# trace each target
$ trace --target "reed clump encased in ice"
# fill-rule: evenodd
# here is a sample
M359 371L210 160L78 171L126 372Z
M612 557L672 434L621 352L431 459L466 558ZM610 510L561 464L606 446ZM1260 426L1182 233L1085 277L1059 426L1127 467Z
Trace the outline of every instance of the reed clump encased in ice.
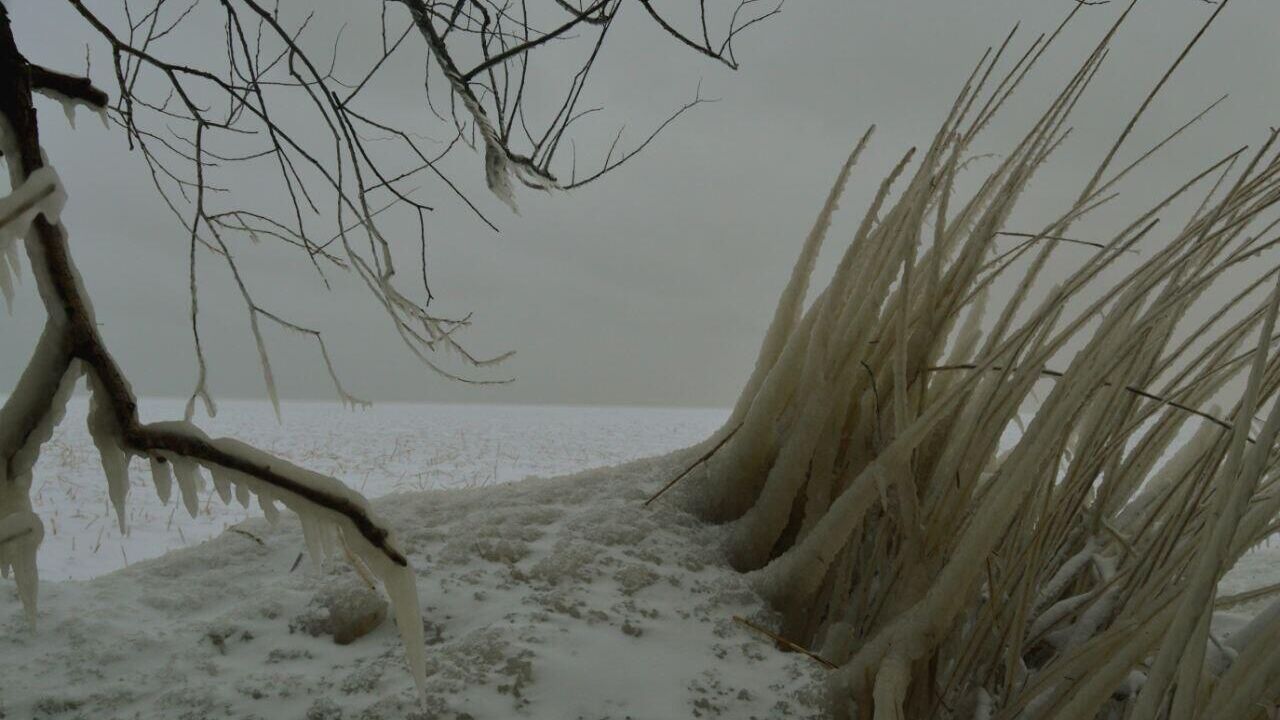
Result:
M1280 355L1273 351L1277 304L1276 267L1254 258L1277 243L1273 207L1280 198L1280 160L1273 131L1260 148L1236 151L1172 184L1168 196L1105 239L1057 286L1042 288L1046 266L1080 219L1115 195L1119 182L1151 154L1118 170L1117 152L1186 51L1146 98L1068 210L1010 248L1006 224L1026 186L1066 139L1070 114L1101 65L1127 9L1023 137L1009 146L971 194L956 186L974 142L1058 34L1040 38L1012 64L1003 62L1011 40L982 59L929 145L905 155L880 186L829 282L805 309L809 279L839 197L871 131L846 161L794 268L741 399L704 460L684 483L690 507L709 520L731 523L728 553L786 618L780 633L838 666L831 674L837 711L862 718L1262 718L1280 672L1280 600L1225 642L1209 633L1217 583L1241 554L1276 530L1280 471L1273 449L1280 424ZM1244 270L1251 281L1194 327L1184 317L1225 274ZM1178 202L1199 204L1184 224L1168 219ZM1002 449L1001 437L1031 411L1013 446ZM1117 261L1139 251L1137 265L1117 279ZM1163 462L1181 428L1195 436ZM987 306L994 291L1003 293L999 307Z

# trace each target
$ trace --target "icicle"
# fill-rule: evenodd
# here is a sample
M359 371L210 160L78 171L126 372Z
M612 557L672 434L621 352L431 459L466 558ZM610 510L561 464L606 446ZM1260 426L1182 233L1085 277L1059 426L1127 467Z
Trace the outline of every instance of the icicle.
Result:
M320 537L322 530L321 525L324 521L314 517L310 512L298 513L298 514L312 568L318 572L321 567L321 561L324 555Z
M167 505L171 494L173 479L169 462L159 456L151 456L149 460L153 481L157 494L163 505Z
M3 230L0 230L0 263L6 264L9 277L5 281L9 286L9 290L6 296L6 304L8 311L12 314L12 302L13 288L21 282L21 264L16 240L11 240L6 244Z
M220 498L225 505L230 505L232 501L232 492L231 488L232 484L227 471L219 466L213 465L207 466L215 489Z
M197 517L199 510L198 484L199 480L197 465L191 460L181 457L173 457L172 461L173 469L185 507L192 518Z
M247 509L250 507L251 493L249 486L246 482L237 482L235 485L235 498L242 506Z
M431 32L423 31L423 36L430 50L442 59L441 67L446 78L470 115L486 146L485 157L486 183L492 192L518 214L518 210L512 190L510 175L514 174L525 184L538 189L547 190L560 187L554 177L535 165L531 159L509 155L500 135L466 81L453 64L440 36ZM432 22L424 17L416 18L419 24Z
M258 503L263 512L265 517L271 525L275 526L279 520L279 510L275 507L273 499L264 489L260 489L257 494Z
M319 528L319 534L321 545L321 551L322 557L326 559L334 557L336 546L336 534L338 531L336 526L327 522L321 522Z
M94 104L75 97L68 96L58 91L46 88L35 88L34 92L60 104L69 125L72 130L76 129L76 112L79 107L85 107L94 113L99 119L105 129L110 129L109 115L107 107Z
M18 243L12 239L6 244L0 241L0 249L7 255L8 261L15 278L20 280L21 276L20 270L21 266L20 261L20 256L18 248ZM3 234L0 234L0 238L3 238Z
M94 374L89 375L91 394L88 418L88 429L99 454L108 485L108 494L117 518L119 529L123 536L126 532L126 500L129 489L128 457L121 445L119 430L106 395L106 390L100 384Z
M191 422L194 417L196 400L199 399L203 405L207 416L211 418L216 417L217 411L217 405L207 388L204 365L201 363L200 373L196 388L186 402L184 413L184 422Z
M15 295L11 273L8 262L8 254L4 252L0 252L0 296L3 296L7 312L12 316L13 304Z
M515 200L510 178L510 167L504 151L495 144L490 143L486 145L485 160L486 182L491 191L501 200L510 207L512 211L518 214L519 210Z
M12 570L28 623L34 628L37 620L38 574L36 555L44 534L43 525L38 516L29 511L18 511L0 519L0 563Z
M405 647L406 658L421 698L426 701L426 668L424 632L417 589L411 568L397 564L371 545L344 519L339 526L344 541L381 581L392 603L395 620Z
M250 317L252 334L258 351L265 384L278 422L281 421L281 412L279 399L269 358L257 320L257 313L251 313Z
M318 559L325 556L339 533L341 538L382 582L395 608L395 617L405 644L408 662L418 688L425 698L426 666L422 623L413 571L408 565L399 565L365 539L346 517L329 512L290 492L273 487L247 474L225 468L214 477L223 476L235 486L238 499L251 492L255 494L267 520L275 524L279 513L274 503L278 501L299 513L310 552ZM208 440L211 445L256 467L271 468L271 472L286 477L292 482L341 499L367 511L368 503L364 497L335 479L298 467L234 439L220 438ZM186 468L175 457L174 468L180 487L193 483L194 466L185 460ZM185 422L157 423L153 427L203 436L196 428ZM394 549L393 539L388 537L386 542Z

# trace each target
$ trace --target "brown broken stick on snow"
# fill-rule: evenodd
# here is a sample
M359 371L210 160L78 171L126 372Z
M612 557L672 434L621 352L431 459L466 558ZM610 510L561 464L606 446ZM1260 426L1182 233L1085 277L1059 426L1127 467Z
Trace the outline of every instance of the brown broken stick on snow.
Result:
M740 422L710 449L665 485L645 502L643 506L647 507L661 496L700 465L705 462L728 442L742 425Z
M836 664L818 655L798 644L783 637L740 616L734 615L732 620L768 637L780 645L792 651L804 654L829 669L833 670L839 668Z

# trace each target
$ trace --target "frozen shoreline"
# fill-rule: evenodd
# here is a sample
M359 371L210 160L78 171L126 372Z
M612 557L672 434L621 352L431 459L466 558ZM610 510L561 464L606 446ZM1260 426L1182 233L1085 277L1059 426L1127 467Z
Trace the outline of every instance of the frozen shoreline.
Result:
M822 718L824 669L805 656L779 652L772 643L732 620L738 614L771 628L775 620L743 576L727 568L721 549L727 527L703 525L666 500L646 510L642 501L688 462L688 451L662 456L663 446L684 446L703 438L719 424L723 412L640 409L631 417L614 409L473 407L442 413L439 406L400 406L353 413L331 406L286 407L286 425L277 425L266 403L227 404L211 432L235 432L287 457L339 476L365 465L375 509L396 531L415 568L427 636L429 704L420 707L392 620L349 646L292 631L321 589L351 571L339 560L317 569L299 560L305 548L297 518L286 512L275 528L254 512L223 504L208 487L197 520L188 519L177 500L160 507L147 470L134 466L129 537L118 539L96 455L73 407L45 456L46 474L37 474L37 510L61 524L41 552L85 535L67 531L70 521L85 519L109 541L168 543L175 551L102 575L106 557L92 552L67 555L63 566L101 577L66 582L42 572L39 626L32 634L10 581L0 581L0 671L5 681L0 718L305 718L309 720L515 717L593 720L661 720L675 717ZM1280 582L1280 550L1265 546L1248 553L1219 585L1222 597ZM1267 597L1215 615L1215 635L1224 639L1267 604ZM659 456L558 477L512 482L512 476L599 464L627 454ZM469 472L481 479L461 488L416 489L416 484ZM60 497L67 503L97 498L72 514L50 502L55 488L78 488ZM57 554L40 562L59 568Z
M686 461L680 454L548 480L535 479L502 487L404 493L373 502L376 509L396 531L415 568L427 632L428 701L420 708L392 620L349 646L291 631L290 626L321 588L349 570L339 561L316 570L307 563L289 571L304 546L296 517L286 513L275 528L258 518L207 542L88 581L42 583L38 631L28 629L11 585L0 586L0 674L5 680L0 717L184 718L447 719L511 717L657 720L676 717L820 718L824 668L803 655L779 652L772 643L733 621L736 614L770 626L774 621L743 576L727 568L719 551L725 528L703 525L667 502L644 508L643 500Z
M282 425L266 401L234 400L220 402L217 418L197 418L209 435L237 437L300 465L336 477L371 498L395 492L501 484L531 476L552 477L670 452L702 440L718 427L728 412L721 409L420 404L387 403L353 411L331 402L284 402ZM145 462L132 462L127 535L121 538L107 495L107 486L97 454L85 426L88 399L81 394L69 402L67 414L44 449L35 470L32 494L34 508L45 524L46 536L37 556L42 577L48 580L87 579L212 538L233 524L260 516L260 512L222 504L211 486L203 489L199 515L192 519L177 500L165 507L156 496ZM180 418L185 404L180 399L141 399L140 412L145 421Z

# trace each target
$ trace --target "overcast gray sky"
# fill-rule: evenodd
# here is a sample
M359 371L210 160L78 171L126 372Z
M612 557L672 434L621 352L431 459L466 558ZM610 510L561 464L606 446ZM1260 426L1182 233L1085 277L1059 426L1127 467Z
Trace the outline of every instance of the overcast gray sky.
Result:
M482 189L483 158L467 150L452 158L451 172L502 229L494 234L442 191L430 198L440 208L429 218L434 289L449 309L475 312L467 340L477 352L513 350L511 386L479 388L451 383L427 372L398 344L386 318L353 280L324 292L308 264L267 250L242 256L250 283L272 304L323 329L348 389L376 401L401 400L616 404L727 405L745 377L795 253L842 159L868 124L880 128L852 186L831 240L838 247L889 165L910 145L927 142L980 52L1021 20L1021 46L1062 18L1072 0L895 1L803 0L737 42L742 69L733 73L664 38L636 6L607 42L584 105L605 104L596 136L607 137L620 122L637 138L690 97L700 79L704 95L721 98L684 116L630 164L594 185L566 194L521 193L518 218ZM73 132L55 104L39 101L45 145L71 196L64 218L107 339L141 395L185 395L196 376L187 317L186 237L153 194L141 159L128 153L122 135L84 115ZM1137 203L1150 188L1258 139L1280 120L1280 5L1260 0L1235 0L1154 107L1131 149L1174 128L1225 92L1232 96L1129 190ZM1160 73L1213 8L1198 0L1145 0L1120 36L1096 85L1084 99L1070 143L1027 199L1028 220L1057 209L1054 192L1076 187ZM262 397L263 385L245 314L229 284L210 266L202 328L211 363L211 389L219 397ZM82 21L57 0L6 0L22 47L34 60L79 72L90 35ZM1085 10L986 142L997 150L1002 132L1020 130L1121 8L1117 3ZM321 360L305 340L268 330L282 396L332 398ZM28 281L10 317L0 318L0 388L11 388L28 356L44 314ZM421 108L419 81L408 75L402 92L372 96L417 133L441 133L438 122ZM284 1L286 16L314 6L331 26L374 11L378 0ZM358 62L377 37L348 33L343 55ZM109 78L109 57L95 45L93 75ZM193 41L191 53L219 50Z

